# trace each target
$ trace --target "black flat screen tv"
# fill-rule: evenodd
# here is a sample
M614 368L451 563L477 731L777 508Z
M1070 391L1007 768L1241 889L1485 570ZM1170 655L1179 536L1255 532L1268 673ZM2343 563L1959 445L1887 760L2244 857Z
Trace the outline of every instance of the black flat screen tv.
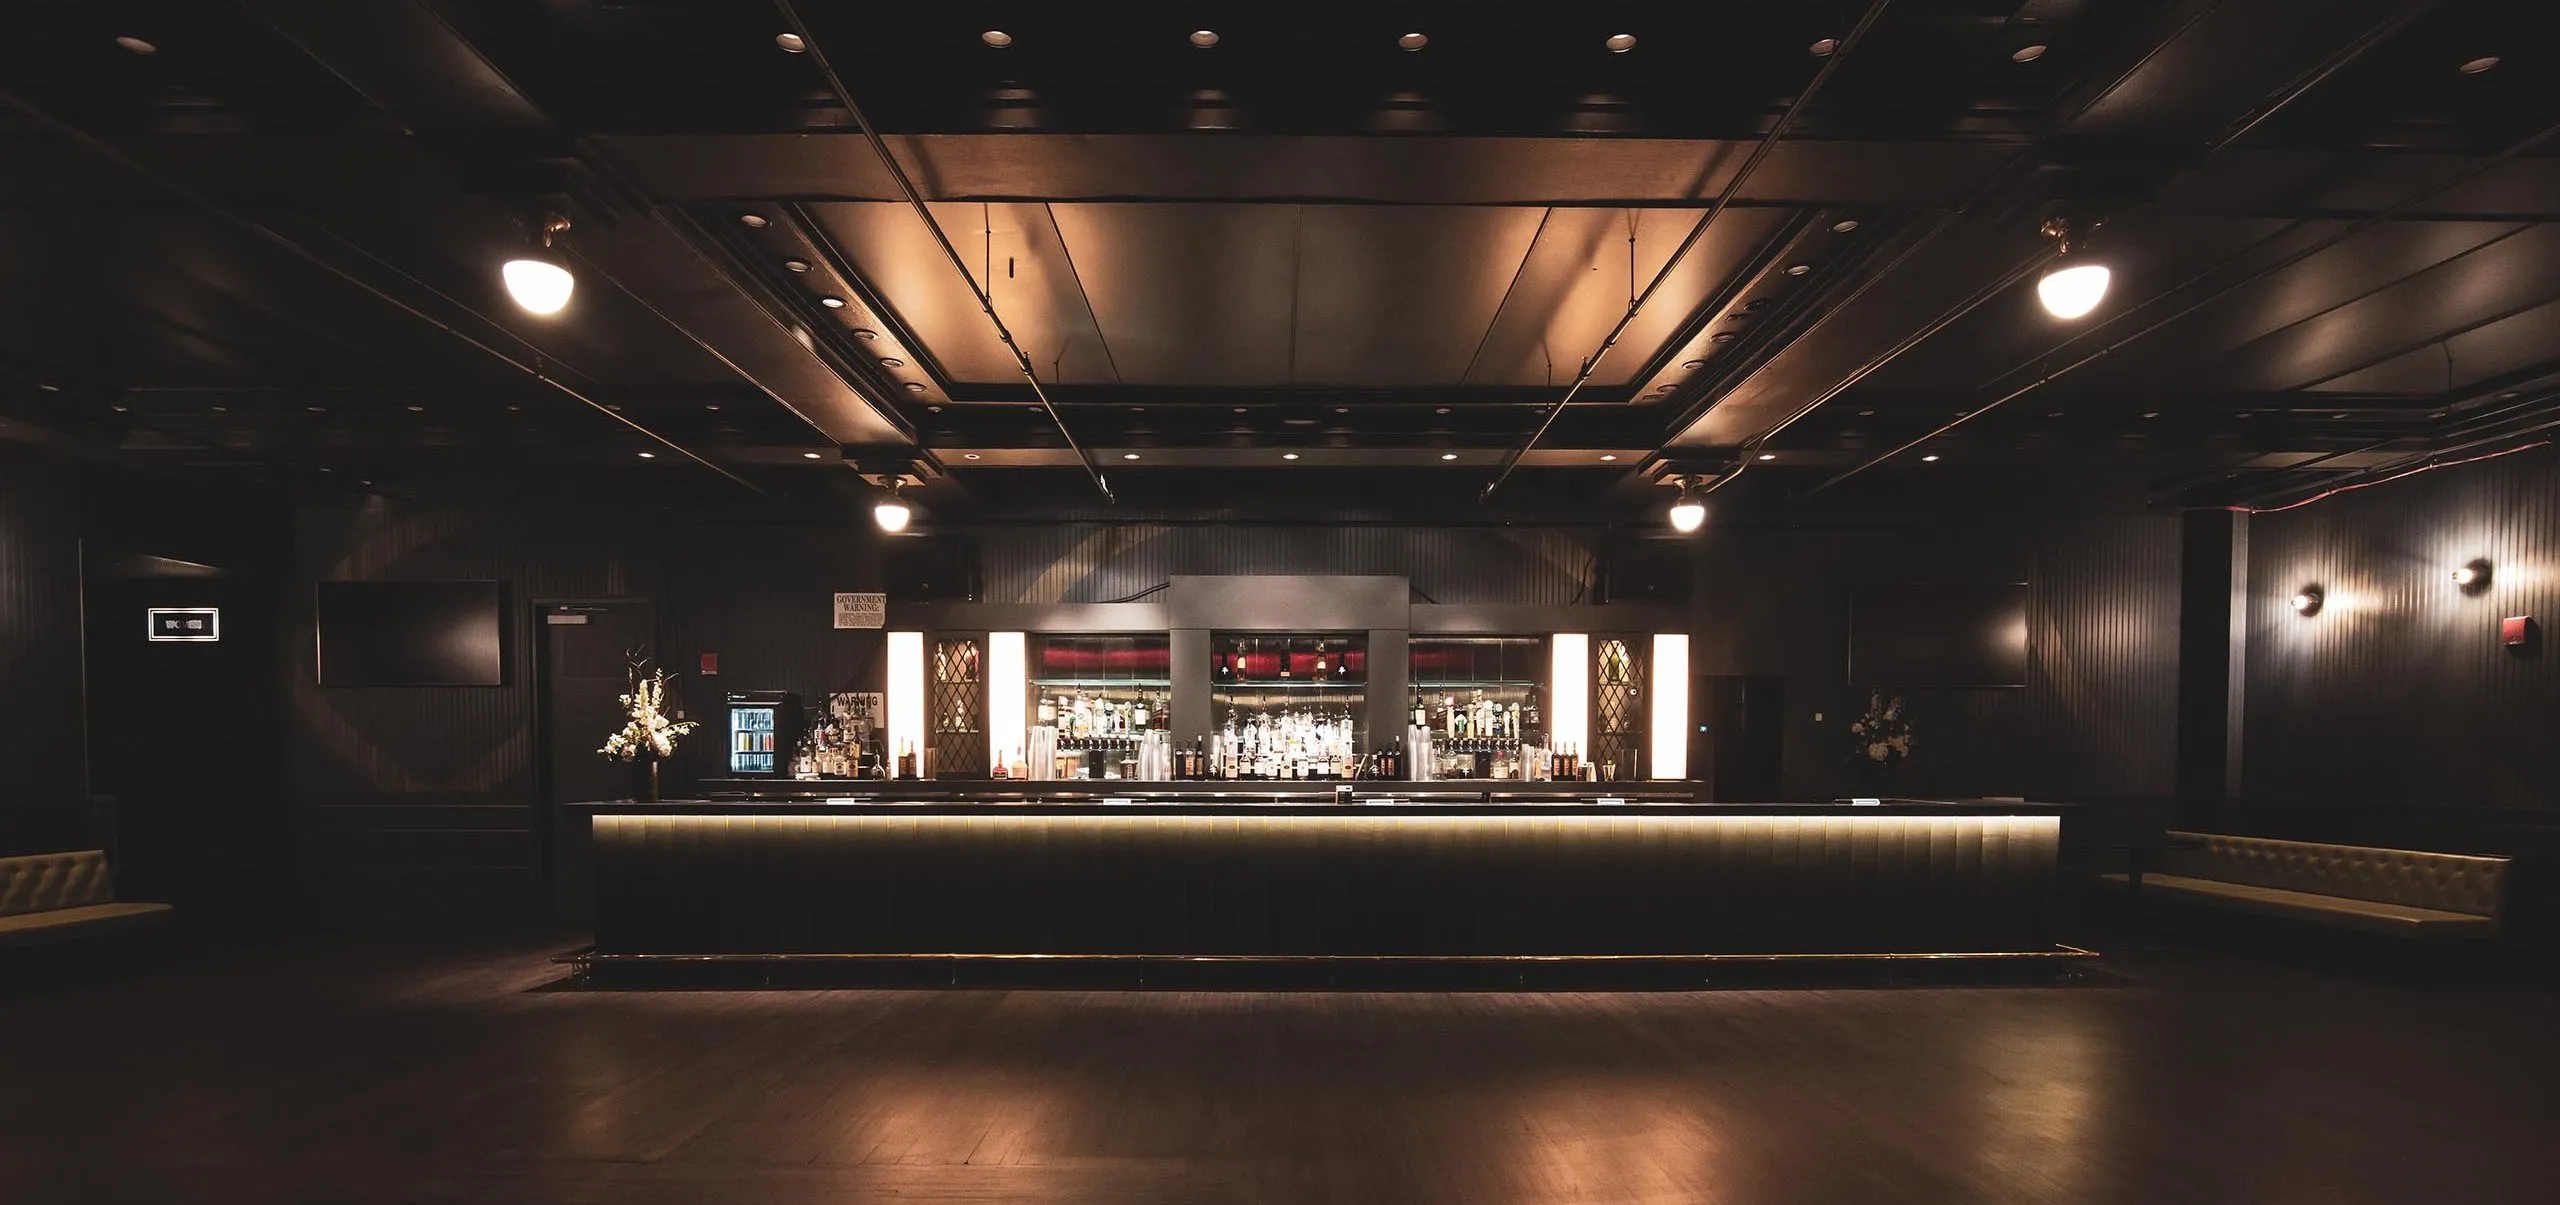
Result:
M2022 687L2025 683L2027 652L2027 586L2022 583L1909 583L1859 586L1851 591L1848 679L1851 685L1919 687Z
M496 686L504 684L504 627L501 583L493 581L370 581L319 583L317 593L319 685L333 687L430 686Z

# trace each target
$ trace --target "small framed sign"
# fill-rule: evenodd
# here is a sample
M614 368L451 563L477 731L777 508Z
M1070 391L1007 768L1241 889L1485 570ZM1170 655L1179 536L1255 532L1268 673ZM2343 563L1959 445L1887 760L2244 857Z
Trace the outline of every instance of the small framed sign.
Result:
M885 627L885 611L886 595L881 593L835 593L834 598L834 613L833 628L838 629L879 629Z
M150 642L212 643L220 640L219 608L152 608L147 611L147 635Z

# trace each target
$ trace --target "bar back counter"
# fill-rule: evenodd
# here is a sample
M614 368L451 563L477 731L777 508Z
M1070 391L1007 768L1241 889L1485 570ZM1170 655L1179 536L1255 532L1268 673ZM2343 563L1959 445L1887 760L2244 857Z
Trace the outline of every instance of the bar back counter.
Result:
M1555 790L1418 789L1397 783L1394 799L1277 784L1116 784L1111 795L914 790L883 796L592 803L597 960L1018 956L1265 959L1746 958L2051 955L2061 808L1891 800L1881 806L1692 804L1667 791L1561 794Z

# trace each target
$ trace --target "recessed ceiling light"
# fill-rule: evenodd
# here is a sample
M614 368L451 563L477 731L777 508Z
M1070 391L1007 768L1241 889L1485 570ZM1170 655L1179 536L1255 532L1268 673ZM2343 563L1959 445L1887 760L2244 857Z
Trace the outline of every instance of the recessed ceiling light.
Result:
M2160 416L2160 412L2145 412L2140 416L2145 419L2155 419Z
M1013 44L1013 37L1007 31L992 29L983 31L980 35L981 42L991 48L1006 48Z
M1135 461L1141 459L1140 453L1130 452L1122 454L1122 459L1129 461Z
M1614 462L1619 458L1613 453L1604 453L1598 457L1602 462Z
M840 309L845 307L845 301L841 298L833 296L822 296L819 301L824 307L832 309Z
M2440 410L2431 412L2426 416L2431 419L2440 419L2446 417L2449 412Z
M905 362L901 359L896 357L884 357L879 360L881 366L892 369L903 367Z
M715 412L721 410L721 405L717 403L705 403L705 410Z
M1933 463L1940 460L1940 455L1932 453L1925 455L1921 458L1924 462Z
M1233 408L1232 412L1236 414L1243 414L1247 413L1247 407L1238 406Z
M1424 48L1429 42L1428 36L1420 32L1410 32L1400 36L1397 40L1397 45L1402 49L1409 52L1418 51Z
M809 271L811 266L807 261L796 258L790 258L782 261L782 265L785 269L794 273L805 273Z
M2499 56L2491 55L2471 59L2461 64L2458 69L2462 75L2478 75L2496 68L2502 61ZM119 39L120 44L125 39Z
M1294 452L1282 453L1282 459L1289 461L1294 461L1300 458L1299 454Z
M942 412L943 407L939 405L932 405L928 407L928 412L937 414Z
M1340 414L1350 414L1350 407L1336 407L1335 413Z
M1836 52L1840 43L1834 38L1823 38L1811 44L1808 48L1810 54L1816 57L1826 57Z
M1626 33L1619 33L1608 36L1603 45L1612 53L1625 53L1632 50L1638 42L1634 35Z
M1738 333L1729 331L1713 332L1710 336L1711 342L1717 344L1728 344L1739 338Z
M1833 233L1844 234L1852 232L1859 228L1860 222L1856 219L1843 219L1833 223L1829 228Z
M924 384L917 382L906 382L902 385L907 391L919 393L923 392L926 388Z
M414 413L421 413L426 409L423 405L413 404L406 407L407 411Z
M769 225L769 220L762 215L750 212L741 214L737 217L741 224L753 229L763 229Z
M878 339L878 332L869 328L855 328L852 333L859 339L867 341Z
M656 459L656 453L648 451L642 451L637 454L640 459Z
M980 460L981 456L977 453L972 452L963 454L964 459L972 461Z
M1448 415L1453 411L1450 407L1443 406L1435 408L1435 413L1439 415Z
M774 40L777 46L787 52L797 54L806 52L807 47L805 41L800 35L790 32L777 34Z
M1191 32L1188 36L1188 41L1195 47L1205 49L1214 47L1219 44L1220 38L1219 34L1212 30L1200 29Z
M1858 412L1859 416L1864 417L1871 417L1875 415L1876 411L1869 409L1865 409Z
M2021 64L2033 62L2044 56L2050 48L2044 44L2029 44L2012 52L2011 57L2012 61Z
M814 451L801 453L804 459L813 460L817 460L822 458L822 454Z
M1797 263L1787 266L1784 270L1786 275L1793 277L1801 277L1811 272L1812 265L1804 263Z
M2064 417L2064 412L2049 412L2045 415L2049 419ZM2244 411L2241 417L2247 417Z
M2346 413L2336 413L2331 416L2334 419L2345 419L2350 416Z
M1772 453L1762 453L1758 455L1757 460L1764 462L1776 460L1776 454Z
M1694 371L1702 369L1706 366L1706 361L1702 359L1693 359L1682 362L1681 367L1685 370Z
M606 408L610 411L618 413L622 411L623 407L618 404L609 404Z
M40 383L38 387L41 391L49 393L60 392L60 386L50 383Z
M228 413L228 407L221 405L215 405L210 407L211 412L218 413Z
M129 406L119 404L111 407L112 411L118 413L125 413L129 412Z
M158 49L155 44L140 38L129 36L116 36L113 41L123 49L137 55L154 55Z
M1459 458L1455 452L1447 452L1440 455L1440 459L1444 461L1453 461Z
M2497 400L2514 400L2521 396L2520 391L2504 391L2496 394Z
M326 413L325 408L320 406L307 406L306 411L310 413Z

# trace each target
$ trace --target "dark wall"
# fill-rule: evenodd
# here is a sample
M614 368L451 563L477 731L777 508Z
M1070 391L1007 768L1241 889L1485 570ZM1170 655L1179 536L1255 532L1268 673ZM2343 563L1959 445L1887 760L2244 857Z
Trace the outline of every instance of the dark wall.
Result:
M1904 794L2032 796L2043 799L2155 799L2171 794L2176 716L2179 532L2174 518L2088 518L2042 524L1992 521L1881 527L1711 528L1699 538L1692 659L1695 674L1769 675L1786 680L1786 795L1831 798L1878 788L1854 762L1846 727L1867 704L1869 687L1847 681L1848 598L1859 584L2028 581L2029 658L2024 689L1904 689L1914 736L1914 753L1888 786Z
M676 693L691 718L712 723L722 694L732 689L783 689L811 698L877 677L878 633L832 631L832 592L879 589L879 541L868 524L698 521L682 514L628 514L581 507L440 507L374 499L360 506L303 508L296 519L296 585L284 606L289 759L307 883L316 891L377 901L427 903L530 915L540 906L539 696L533 607L537 601L625 599L651 602L657 621L656 663L679 674ZM312 583L323 580L496 579L506 587L508 681L499 687L321 688L314 681ZM697 735L669 768L668 792L679 792L716 766L716 742ZM721 676L705 680L694 671L703 652L719 653Z
M23 446L0 443L0 807L75 808L86 805L86 757L82 719L81 599L77 477L72 465Z
M2256 827L2314 836L2520 852L2560 850L2560 672L2547 647L2522 656L2501 646L2496 625L2503 616L2534 615L2547 625L2560 601L2560 451L2547 448L2333 497L2297 510L2255 516L2251 521L2243 816ZM2462 593L2448 577L2454 568L2478 556L2494 562L2492 584L2478 597ZM2323 586L2326 604L2315 617L2296 616L2286 602L2301 586Z
M970 533L981 565L985 601L1003 603L1106 602L1161 586L1172 575L1314 574L1406 576L1424 598L1441 603L1565 605L1594 601L1591 586L1604 554L1613 562L1649 567L1661 557L1646 553L1655 543L1610 535L1597 527L1577 529L1395 525L1204 525L1079 523L1053 526L989 528ZM1685 588L1683 573L1664 575Z

